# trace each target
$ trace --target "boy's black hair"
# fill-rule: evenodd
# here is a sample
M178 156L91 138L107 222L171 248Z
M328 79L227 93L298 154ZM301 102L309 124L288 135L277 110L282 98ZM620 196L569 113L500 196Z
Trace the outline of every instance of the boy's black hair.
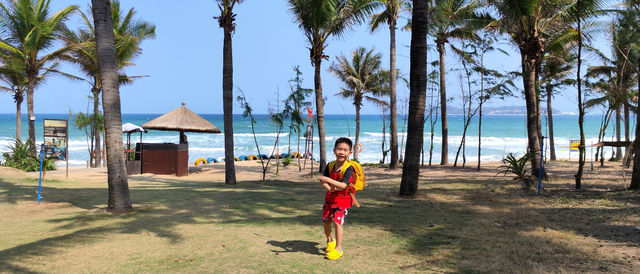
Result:
M339 137L341 138L337 138L334 145L334 148L336 148L339 143L345 143L349 145L350 150L352 150L353 143L352 142L349 138L345 137Z

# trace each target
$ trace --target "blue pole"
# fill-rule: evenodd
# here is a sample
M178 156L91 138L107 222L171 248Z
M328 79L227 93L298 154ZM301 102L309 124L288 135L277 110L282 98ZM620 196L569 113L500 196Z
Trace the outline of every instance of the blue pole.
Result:
M42 175L43 170L43 166L44 148L44 144L41 145L40 156L40 174L39 179L38 194L37 199L38 205L40 202L42 197L41 194Z
M537 190L537 194L540 195L541 189L541 185L542 167L543 163L544 145L544 136L542 136L541 143L541 153L539 170L538 183Z

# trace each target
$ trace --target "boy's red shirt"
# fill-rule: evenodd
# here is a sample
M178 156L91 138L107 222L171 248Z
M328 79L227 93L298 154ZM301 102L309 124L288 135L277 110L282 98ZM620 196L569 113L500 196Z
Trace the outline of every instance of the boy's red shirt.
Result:
M331 192L332 191L327 191L325 195L325 203L328 203L331 207L351 208L353 202L349 192L354 192L352 184L353 182L353 177L352 175L354 171L353 167L349 166L346 170L342 179L341 176L341 167L335 167L334 165L334 170L329 170L329 165L327 165L324 171L323 175L332 179L336 181L342 182L347 184L347 187L343 190Z

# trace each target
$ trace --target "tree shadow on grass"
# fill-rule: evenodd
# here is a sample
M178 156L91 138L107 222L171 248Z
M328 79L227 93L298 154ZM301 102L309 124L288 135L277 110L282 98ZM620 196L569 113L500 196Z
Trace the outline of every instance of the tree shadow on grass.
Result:
M321 249L317 247L319 243L315 242L297 240L283 241L277 241L271 240L266 242L268 244L277 247L281 248L283 250L270 250L276 254L281 253L298 252L302 252L307 253L313 255L324 255L320 251Z
M319 191L305 191L300 184L283 181L260 182L244 182L235 186L228 186L221 183L194 181L182 181L178 182L164 179L159 179L152 182L160 185L155 188L147 186L138 188L134 186L130 190L135 210L132 214L122 215L113 215L105 212L103 202L107 196L106 189L94 188L79 188L47 187L44 192L47 198L45 203L65 202L89 211L44 221L54 224L52 231L65 231L63 235L54 236L19 245L0 251L0 270L26 272L30 271L14 263L24 258L44 256L75 245L100 241L113 234L133 234L145 232L167 239L174 244L182 241L182 236L174 231L177 226L185 224L198 224L217 223L224 224L245 223L249 224L272 223L303 223L311 226L316 218L304 212L313 208L307 201ZM32 187L0 179L0 188L5 196L4 203L15 204L32 199ZM318 254L317 247L315 253L308 242L293 242L292 249ZM296 189L302 190L296 196Z
M573 263L559 262L552 257L519 255L535 253L537 248L542 247L562 256L567 262L593 262L597 265L616 265L620 263L601 258L564 246L562 242L539 243L544 240L530 233L538 227L535 218L558 213L549 209L528 209L510 199L508 195L488 193L492 183L455 178L456 185L435 184L425 181L420 184L421 194L415 199L397 198L397 185L382 181L360 193L358 197L363 207L352 210L347 223L385 230L406 241L406 251L415 256L417 262L398 268L402 270L515 272L533 269L538 263L553 262L548 271L561 270L552 266L577 266ZM115 233L133 233L148 232L176 243L182 241L181 236L173 231L177 225L210 223L255 225L266 224L294 224L313 225L318 223L323 197L323 190L315 183L292 182L281 180L241 182L233 187L220 182L178 181L167 178L144 178L145 184L131 187L132 199L137 206L134 214L122 215L90 212L48 220L59 225L54 230L76 230L66 234L48 238L0 251L0 270L28 272L14 263L25 257L44 256L75 245L104 239ZM103 207L107 189L46 187L46 195L51 202L68 202L87 211ZM283 241L270 240L266 243L284 250L272 252L301 252L314 255L322 255L316 243L301 240ZM22 200L32 199L28 193L32 188L0 179L0 189L5 191L6 203L16 203ZM571 218L568 222L553 221L551 228L572 231L577 228L568 224L580 222ZM633 244L636 238L610 237L603 235L603 239L616 241L625 244ZM607 211L602 209L587 209L574 215L596 216ZM507 212L483 212L480 207L506 208ZM523 266L513 269L500 265L504 262L518 262ZM610 216L592 221L604 225L614 220ZM558 212L563 216L572 215L574 211L563 209ZM581 270L597 272L599 268L577 267ZM100 225L103 221L115 219L115 223ZM609 212L615 216L621 212Z

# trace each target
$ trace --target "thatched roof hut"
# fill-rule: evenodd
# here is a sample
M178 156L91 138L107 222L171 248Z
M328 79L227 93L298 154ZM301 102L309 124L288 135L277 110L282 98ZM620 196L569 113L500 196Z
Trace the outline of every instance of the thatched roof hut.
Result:
M143 128L148 129L162 130L171 131L190 132L215 133L222 133L219 129L208 121L185 107L185 103L183 102L181 107L175 109L146 123L142 125Z

